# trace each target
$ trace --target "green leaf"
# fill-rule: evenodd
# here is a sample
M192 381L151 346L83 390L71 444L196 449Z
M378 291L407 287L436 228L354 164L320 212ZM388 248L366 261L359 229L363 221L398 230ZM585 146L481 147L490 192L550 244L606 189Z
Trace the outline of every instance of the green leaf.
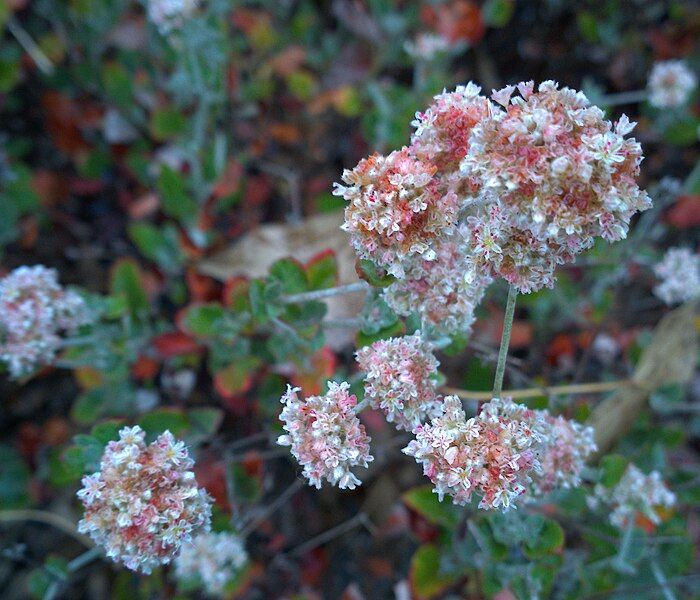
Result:
M284 258L274 262L270 268L270 276L279 281L281 285L281 290L283 294L293 294L307 291L309 287L306 275L302 266L299 262L291 258Z
M415 487L409 490L402 495L403 502L429 522L433 524L442 526L448 528L453 528L459 521L461 509L449 502L440 501L437 494L433 493L431 484L418 487Z
M307 278L309 285L309 289L314 290L330 288L337 284L338 278L338 267L336 255L331 249L318 255L308 262L305 269Z
M356 344L358 348L370 345L376 341L402 335L405 333L405 329L404 325L401 321L397 321L393 324L388 326L373 334L367 334L362 331L359 331L356 336Z
M611 454L603 457L600 461L600 483L607 488L612 488L620 481L627 467L628 462L623 456L616 454Z
M427 599L432 598L442 593L456 581L458 576L454 574L440 574L440 554L439 550L435 545L429 544L424 544L418 548L411 561L410 570L410 581L412 590L416 598L421 599Z
M122 422L114 421L106 421L96 425L91 430L91 436L93 437L105 445L110 441L117 440L119 437L119 431L123 426Z
M133 108L132 101L133 96L132 89L131 77L120 63L113 62L106 65L103 70L103 84L106 92L110 100L120 107L129 109Z
M141 272L140 268L136 262L130 259L120 259L113 267L110 276L110 290L111 294L117 297L122 297L125 299L130 311L135 315L148 309L148 301L145 290L142 285L141 280Z
M193 434L208 437L216 433L223 420L224 415L222 410L214 407L207 407L205 408L197 408L189 410L187 415L190 422L190 427Z
M106 404L108 399L103 388L99 387L83 393L76 398L71 409L71 418L78 424L83 425L92 424L105 414Z
M165 141L173 138L184 132L187 125L187 120L185 116L176 109L166 108L155 111L151 116L150 129L155 139L159 141Z
M511 19L515 8L515 0L487 0L482 9L482 14L485 24L492 27L500 28L506 26Z
M387 273L378 267L371 261L366 259L358 260L358 266L363 278L374 287L386 287L395 281L395 277Z
M215 336L219 331L225 315L223 307L217 303L209 303L207 304L194 305L185 309L182 319L182 323L188 332L197 336L206 337Z
M666 127L663 134L666 141L671 144L678 146L691 146L697 142L697 135L699 119L688 118L675 120Z
M179 238L177 229L169 224L160 229L150 223L138 222L130 225L127 232L135 245L145 257L155 262L166 271L172 273L178 272L184 260L184 256L179 244Z
M191 223L196 217L198 210L198 205L188 194L184 177L178 172L170 168L166 165L162 165L157 185L162 209L166 215L184 223Z
M695 195L700 194L700 162L699 160L684 182L683 187L683 191L688 194Z
M28 499L27 492L27 488L30 472L19 453L12 447L0 444L0 509L7 509L20 508L26 505Z
M176 409L172 409L163 408L154 411L142 416L137 423L151 436L154 437L168 430L176 437L182 436L189 428L190 424L187 417L183 411Z
M536 558L557 552L564 546L564 532L560 525L555 521L551 519L542 518L542 522L538 532L533 534L526 541L524 550L526 555L531 558Z

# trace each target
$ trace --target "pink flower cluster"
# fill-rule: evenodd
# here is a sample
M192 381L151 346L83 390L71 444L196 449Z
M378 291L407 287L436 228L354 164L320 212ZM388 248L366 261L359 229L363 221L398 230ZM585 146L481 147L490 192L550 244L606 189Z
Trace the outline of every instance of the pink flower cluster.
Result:
M430 279L431 262L447 264L454 260L455 245L448 242L460 224L464 225L466 244L457 241L463 265L457 272L479 273L481 278L502 277L523 293L553 285L555 266L567 262L592 245L596 235L613 242L625 237L633 214L650 207L650 199L635 183L642 157L640 145L632 138L624 138L635 126L624 115L613 125L599 108L591 106L584 95L546 80L535 91L534 82L524 82L507 88L492 93L492 101L480 95L480 88L472 83L436 96L432 105L416 115L411 145L386 157L376 155L361 161L353 171L345 171L343 178L349 187L338 185L334 192L349 201L344 228L350 233L352 244L361 258L370 259L399 279L411 282L405 285L417 295L421 280ZM441 251L450 255L441 261ZM422 304L413 298L412 305Z
M70 332L90 320L84 301L76 292L64 290L58 282L56 271L42 266L28 267L24 266L16 269L0 280L0 361L5 362L12 377L20 377L29 373L37 367L52 363L60 344L60 333L66 331Z
M301 390L290 386L280 401L285 405L280 416L287 434L279 437L278 444L291 447L291 452L303 468L303 474L313 486L320 489L323 478L342 489L353 489L362 483L350 469L357 466L367 467L373 459L370 453L370 439L355 413L357 398L349 393L349 383L329 382L327 395L309 397L305 400L299 399L297 392Z
M555 417L544 411L537 411L542 413L547 425L547 447L540 457L541 471L533 474L533 479L530 489L533 496L539 496L560 488L570 488L579 486L581 482L580 475L587 459L597 448L594 437L593 427L585 426L560 416Z
M470 331L475 320L474 311L481 301L487 288L491 281L490 277L478 271L469 260L470 255L468 246L464 236L463 227L451 237L446 238L436 245L436 258L432 261L424 261L413 265L406 270L405 278L396 280L383 291L383 298L398 315L405 316L416 314L420 317L423 327L432 328L437 334L447 334Z
M365 397L370 399L372 407L384 411L387 421L395 423L397 429L411 431L417 426L440 413L440 403L437 393L437 369L439 363L432 353L430 344L424 341L419 332L412 335L378 341L357 351L356 355L359 368L366 373L364 386L365 390Z
M195 580L200 583L205 592L212 596L220 597L226 593L226 587L237 577L248 562L248 556L242 539L234 534L225 532L215 533L211 532L197 535L190 543L183 544L180 554L175 558L175 574L178 580L183 581Z
M192 468L194 464L183 442L175 440L168 430L149 445L144 444L144 431L137 427L121 429L119 441L108 442L102 458L99 472L83 478L83 487L77 494L85 508L85 514L78 526L79 531L90 535L96 544L105 548L107 556L133 570L148 574L157 566L168 563L195 534L208 531L211 517L211 500L205 490L198 488Z
M636 523L639 516L646 518L655 526L661 523L661 511L669 509L676 503L676 497L667 487L658 472L654 471L646 476L635 464L630 464L622 477L615 487L609 489L599 484L595 487L595 497L591 498L591 503L594 507L600 502L604 503L611 509L610 516L610 522L617 527L622 529L627 527L631 522Z
M654 266L655 275L662 281L654 288L654 293L668 305L684 302L700 296L700 255L693 252L688 248L670 248L659 263Z
M419 259L433 260L435 256L434 244L439 237L450 232L457 220L458 198L454 192L443 187L439 179L435 178L436 166L415 157L408 148L402 148L386 157L376 154L362 160L352 171L345 170L342 177L347 186L336 184L334 194L342 197L349 202L345 212L344 230L349 232L352 244L360 258L370 259L393 275L403 278L405 267Z
M595 448L593 430L559 417L553 417L546 411L528 409L507 398L501 399L495 398L483 405L477 417L467 419L458 396L449 396L444 399L441 413L428 424L420 425L414 429L415 438L403 451L423 465L424 472L435 486L434 490L442 500L445 495L450 495L455 504L467 504L475 493L480 499L479 508L507 510L515 505L516 499L532 500L557 488L580 485L580 474L586 459Z
M470 229L475 232L474 246L479 244L478 226L488 230L493 238L505 237L506 243L492 249L502 264L494 263L488 253L475 248L475 260L525 293L552 284L554 265L572 260L575 255L591 246L596 235L613 242L626 237L631 215L651 206L649 197L637 185L636 181L642 156L640 145L633 139L624 139L634 126L624 114L613 127L600 109L591 105L583 94L567 88L559 89L555 82L545 81L535 90L532 82L518 84L519 96L513 96L515 85L493 93L492 97L501 107L473 128L470 140L470 150L460 165L463 175L476 183L479 190L474 199L478 209L469 217ZM511 251L510 239L514 239L514 252ZM528 267L521 272L521 263Z
M515 499L526 493L533 472L539 469L538 451L546 441L546 424L541 414L514 403L509 399L494 399L484 405L476 417L467 420L459 397L449 396L444 399L441 415L428 424L418 426L414 431L415 437L403 451L423 465L424 473L434 485L441 501L446 494L451 496L455 504L466 505L475 493L481 497L479 507L485 509L507 509L514 505Z
M688 100L697 85L697 75L681 60L669 60L654 64L649 77L648 83L649 101L652 106L659 108L672 108L684 105Z

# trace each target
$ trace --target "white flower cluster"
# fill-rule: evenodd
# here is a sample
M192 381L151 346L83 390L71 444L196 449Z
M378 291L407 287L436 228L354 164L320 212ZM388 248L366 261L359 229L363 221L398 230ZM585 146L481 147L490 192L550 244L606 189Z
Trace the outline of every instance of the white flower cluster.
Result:
M648 82L649 103L658 108L671 108L684 105L697 85L697 77L682 60L670 60L656 63L651 70Z
M658 472L654 471L646 476L636 465L630 464L619 482L611 490L598 483L595 489L595 494L591 503L594 507L600 501L612 508L609 519L612 524L621 529L625 528L631 523L636 523L640 516L646 518L654 525L660 524L662 519L659 511L671 508L676 503L676 497L667 487Z
M305 400L300 399L297 393L301 389L288 387L287 393L280 399L284 406L280 416L287 434L278 437L278 444L291 447L291 452L303 468L303 474L313 486L320 489L323 478L342 489L353 489L362 483L350 469L357 466L367 467L373 459L370 453L370 439L354 411L357 401L355 396L349 394L349 383L329 382L327 395L309 397Z
M437 368L440 364L432 353L430 345L422 339L421 334L417 332L413 335L378 341L357 351L356 355L359 368L365 372L365 397L370 398L372 406L384 412L389 422L395 423L397 429L412 431L415 427L438 414L440 405L437 393Z
M700 296L700 255L693 252L688 248L671 248L665 254L662 260L654 266L654 272L661 281L654 289L654 293L667 304L682 303Z
M148 574L157 566L169 563L185 543L190 542L195 534L209 530L211 514L211 500L204 489L198 488L192 468L194 464L183 441L176 441L168 430L149 445L145 445L143 429L136 427L121 429L119 440L108 442L98 472L83 478L83 487L77 494L85 508L85 513L78 526L78 530L89 535L96 544L105 548L107 556L133 570Z
M83 300L79 295L60 286L56 271L42 266L21 266L0 280L0 361L5 362L13 378L29 374L34 368L52 363L61 342L60 333L72 331L91 320Z
M226 591L227 585L232 582L248 563L248 556L241 538L235 534L224 532L216 533L212 532L198 535L189 543L185 543L175 561L175 575L179 581L197 580L206 593L213 596L222 596Z
M162 35L166 35L173 30L181 27L187 18L191 16L196 10L200 0L147 0L148 18L158 29Z

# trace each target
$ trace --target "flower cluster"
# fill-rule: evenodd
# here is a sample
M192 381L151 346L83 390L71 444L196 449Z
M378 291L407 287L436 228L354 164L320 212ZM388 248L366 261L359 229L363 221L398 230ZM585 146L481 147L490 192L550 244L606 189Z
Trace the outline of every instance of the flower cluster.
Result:
M669 60L656 63L651 70L648 82L649 103L658 108L671 108L684 105L697 85L697 77L686 65L682 60Z
M595 443L593 427L585 426L560 416L555 417L544 411L536 411L543 413L547 427L547 447L541 457L541 472L534 473L531 488L533 496L545 494L559 488L570 488L579 486L581 482L580 475L587 459L597 448Z
M592 246L597 235L613 242L625 238L632 215L651 206L650 198L636 183L642 158L641 147L633 138L625 138L635 127L624 114L614 125L581 93L546 80L536 90L533 82L524 82L507 87L485 98L474 83L438 95L425 111L416 113L410 146L385 157L377 155L361 161L353 171L345 171L343 178L349 186L337 186L335 192L349 201L344 226L359 257L372 260L404 282L402 296L414 296L409 303L420 307L420 282L432 268L426 261L447 264L458 259L462 272L479 274L482 278L502 277L523 293L553 285L555 268ZM449 243L459 225L464 226L463 241ZM454 257L458 247L462 256Z
M107 556L133 570L148 574L158 565L167 564L194 535L208 531L211 515L211 501L205 490L198 488L192 468L194 464L183 442L175 440L168 430L149 445L144 444L144 431L137 427L121 429L119 440L109 442L102 457L99 472L83 478L83 487L77 494L85 507L85 514L78 526L79 531L90 535L96 544L105 547Z
M280 400L285 405L280 416L287 434L279 437L278 444L291 447L291 451L303 468L303 474L311 484L320 489L323 478L342 489L353 489L362 483L350 469L357 466L367 467L373 459L370 453L370 439L354 411L357 401L355 396L349 394L349 383L329 382L327 395L309 397L302 401L297 394L300 389L290 387Z
M432 353L430 344L424 341L419 332L412 335L378 341L371 345L357 351L357 361L361 370L365 371L365 397L370 399L372 407L384 411L389 422L393 422L398 429L411 431L426 420L435 416L439 413L440 402L437 395L436 386L437 367L439 363Z
M488 99L480 95L481 88L470 82L465 86L458 86L454 92L444 92L434 97L434 102L423 112L416 113L415 119L411 124L415 129L411 139L411 149L419 159L434 164L443 176L449 176L458 172L460 164L470 149L470 136L473 128L492 113L492 106Z
M181 551L175 560L175 575L180 581L195 580L200 582L205 592L213 596L220 596L225 593L227 585L231 583L246 565L248 561L248 556L241 538L231 533L222 532L218 533L205 533L195 536L191 543L183 544Z
M415 59L429 61L433 60L437 54L446 52L450 49L452 45L449 40L439 34L427 32L421 32L416 36L414 41L407 41L404 45L404 49L408 55Z
M654 525L661 523L662 517L662 511L671 508L675 503L676 497L666 486L658 472L654 471L647 475L634 465L630 464L622 477L615 487L609 489L599 484L595 487L595 495L592 504L602 501L612 509L610 513L610 523L621 529L626 528L631 522L639 523L641 519L646 519Z
M56 271L42 266L28 267L24 266L16 269L0 280L0 361L6 363L11 376L20 377L31 372L35 367L52 363L60 344L60 333L64 331L70 332L90 320L84 301L74 292L63 289L58 282Z
M181 28L186 19L194 13L198 6L200 0L148 0L148 18L158 29L162 35L166 35L174 29Z
M662 281L654 289L654 293L667 304L681 303L700 296L700 256L687 248L671 248L666 253L663 258L654 268L655 275Z
M436 258L432 261L426 261L412 266L406 270L405 278L396 280L383 291L383 298L392 309L401 316L418 315L424 327L428 326L439 334L464 333L469 331L475 320L474 311L481 301L487 288L491 281L490 277L476 270L469 260L470 255L464 234L460 231L436 245Z
M458 198L453 191L445 189L440 180L434 176L437 170L435 166L414 156L409 149L404 147L386 157L376 154L361 161L352 171L345 170L342 177L347 186L337 184L333 192L348 201L343 229L349 232L352 244L360 258L370 259L393 275L403 278L405 267L417 260L431 260L435 258L434 244L438 238L451 232L457 220Z
M469 502L474 493L481 497L479 508L508 510L517 498L526 493L532 474L540 469L538 454L542 445L546 443L546 423L541 414L514 403L509 399L494 399L484 405L476 417L467 420L459 397L449 396L444 399L441 414L429 424L418 426L414 431L415 437L403 451L423 465L424 474L431 480L440 499L447 495L451 495L454 503L463 505Z
M474 245L483 244L485 251L475 250L475 260L525 292L552 284L554 265L572 260L575 255L591 246L597 235L611 242L625 238L632 214L651 206L647 194L638 188L636 181L642 156L640 145L633 139L624 138L635 126L623 115L614 126L604 119L604 112L590 104L583 94L567 88L559 89L555 82L545 81L535 90L532 82L518 84L519 96L513 96L515 85L493 93L492 97L501 107L473 128L468 152L461 164L462 173L477 185L479 192L473 197L479 209L469 219L471 229L476 231ZM518 273L522 264L530 266L524 273Z

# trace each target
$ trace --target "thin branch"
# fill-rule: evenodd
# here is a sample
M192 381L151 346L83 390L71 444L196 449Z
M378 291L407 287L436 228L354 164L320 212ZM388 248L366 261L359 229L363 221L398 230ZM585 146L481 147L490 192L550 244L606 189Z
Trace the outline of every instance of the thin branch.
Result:
M318 300L343 294L347 294L367 290L369 286L368 282L362 281L326 289L288 295L281 298L281 302L287 304L304 302Z
M301 544L285 554L290 557L298 557L317 547L326 543L338 537L356 527L360 525L364 526L372 535L375 535L376 529L365 513L359 513L350 519L324 532Z
M14 16L11 16L6 23L8 29L22 47L29 55L40 70L47 75L52 75L54 71L54 66L51 61L17 20Z
M503 330L499 350L492 397L500 397L502 389L503 380L505 372L506 362L513 323L516 302L518 293L515 287L511 285L509 288L503 326Z
M646 101L648 97L648 94L646 90L636 90L604 95L599 99L598 104L605 106L612 106L628 104L634 104Z
M268 518L272 514L279 508L286 504L288 500L302 488L304 484L302 480L296 479L281 495L262 510L258 516L253 519L245 526L241 530L240 534L242 538L246 537Z
M564 385L545 387L546 386L523 389L518 389L502 391L502 396L506 396L515 399L530 398L540 396L557 396L573 394L600 393L616 390L626 386L633 385L633 381L627 379L614 381ZM492 392L482 391L473 391L446 386L441 389L446 395L456 395L462 399L481 400L489 400L493 397Z
M89 548L94 546L93 542L87 537L77 532L76 525L67 519L56 514L45 511L28 509L22 510L10 510L0 511L0 522L6 523L27 521L47 524L60 530Z

